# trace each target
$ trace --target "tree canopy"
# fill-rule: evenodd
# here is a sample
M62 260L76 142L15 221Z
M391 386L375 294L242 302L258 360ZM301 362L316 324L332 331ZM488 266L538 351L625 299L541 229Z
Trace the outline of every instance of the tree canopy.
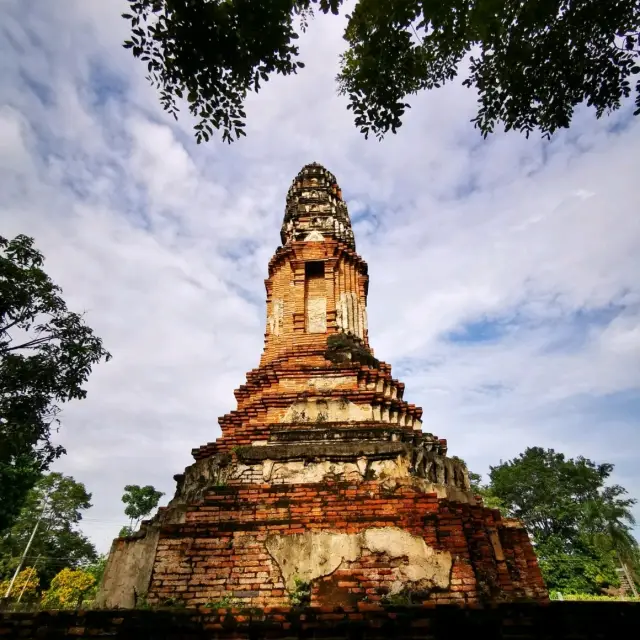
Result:
M9 578L18 565L21 556L41 514L42 518L28 553L26 565L35 565L40 581L41 587L45 588L64 566L73 569L98 561L98 556L95 547L82 533L78 528L84 511L91 507L91 495L82 483L59 473L50 473L43 476L28 493L18 516L13 525L0 539L0 577Z
M528 135L536 129L546 136L570 125L576 107L585 102L599 117L618 108L636 91L636 115L640 113L640 79L632 83L640 68L640 3L636 0L380 0L358 0L343 35L348 47L341 57L337 80L339 92L347 96L357 126L366 138L370 133L380 137L399 128L408 105L406 98L423 90L434 90L463 74L463 85L477 90L479 107L473 123L485 137L500 124ZM199 119L194 129L198 143L209 138L216 129L228 143L244 134L244 101L249 91L257 92L272 74L291 75L303 67L296 42L315 10L338 15L344 0L273 0L264 3L241 0L129 0L129 12L122 15L131 22L131 38L123 45L147 65L149 82L159 90L162 107L177 118L179 100L186 99L191 114Z
M111 358L101 341L84 322L80 314L68 311L59 288L43 270L44 256L35 248L33 239L19 234L12 241L0 236L0 497L0 532L8 528L20 510L27 492L54 460L64 453L64 448L51 442L52 429L58 424L59 404L87 396L84 387L94 364Z
M138 485L127 485L123 488L125 492L122 497L122 501L126 504L125 513L130 519L129 525L122 528L119 535L124 536L129 535L134 532L142 519L149 515L158 505L160 499L165 493L156 490L153 486L149 485L142 487Z
M481 488L481 495L488 495L505 514L521 520L533 538L541 567L549 588L569 592L598 593L602 588L618 582L616 571L622 561L637 573L639 560L638 543L630 531L635 522L631 509L637 501L627 496L627 491L619 485L607 484L614 467L607 463L598 464L584 457L569 459L552 449L533 447L511 460L490 468L490 484Z

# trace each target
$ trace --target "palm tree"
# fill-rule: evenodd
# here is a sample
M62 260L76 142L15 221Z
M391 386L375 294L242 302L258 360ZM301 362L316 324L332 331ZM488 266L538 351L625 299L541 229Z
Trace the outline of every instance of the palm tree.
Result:
M618 485L610 486L606 487L598 496L588 501L585 505L583 527L585 533L592 543L603 552L613 551L616 555L636 597L638 595L634 582L638 580L636 571L640 555L638 542L632 533L632 528L636 521L630 508L637 502L633 499L619 497L625 494L626 490Z

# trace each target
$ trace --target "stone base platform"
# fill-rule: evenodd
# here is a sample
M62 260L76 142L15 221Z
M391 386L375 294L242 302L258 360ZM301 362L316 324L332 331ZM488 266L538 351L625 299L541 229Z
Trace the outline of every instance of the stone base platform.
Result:
M500 513L477 504L471 494L446 486L433 485L418 477L401 481L332 482L301 484L220 486L209 490L199 504L187 506L179 522L160 522L145 528L134 538L116 540L105 576L102 589L103 606L135 606L136 602L123 603L123 589L145 593L147 604L179 603L188 607L227 604L248 607L285 606L293 603L329 607L396 603L473 605L491 602L527 600L546 601L548 596L526 531L519 523L501 518ZM455 501L446 498L453 490Z

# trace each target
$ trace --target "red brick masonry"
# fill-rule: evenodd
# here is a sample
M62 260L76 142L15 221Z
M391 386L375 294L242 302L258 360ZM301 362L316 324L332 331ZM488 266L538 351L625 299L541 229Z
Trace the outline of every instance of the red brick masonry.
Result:
M547 594L530 541L522 528L509 526L496 510L438 499L436 495L421 493L406 485L387 490L378 481L357 484L331 483L307 485L255 485L236 487L221 487L209 492L202 504L189 507L184 524L165 525L161 531L148 600L157 603L176 597L191 606L202 605L230 595L247 606L288 605L289 599L277 565L265 549L265 540L269 534L291 535L320 530L357 533L372 527L398 527L424 539L428 546L451 553L454 559L449 590L412 596L418 602L473 604L481 602L528 598L545 601ZM353 605L359 601L379 603L388 591L394 560L370 553L315 582L311 591L311 605Z

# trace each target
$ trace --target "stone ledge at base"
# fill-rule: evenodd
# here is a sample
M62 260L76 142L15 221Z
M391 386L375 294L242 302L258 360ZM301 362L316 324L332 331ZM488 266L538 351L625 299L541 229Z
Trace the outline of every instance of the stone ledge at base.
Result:
M640 629L640 602L565 602L505 604L484 608L463 608L452 605L428 607L382 607L362 604L353 609L310 608L304 609L275 608L262 610L214 610L203 607L191 610L98 610L0 614L0 638L10 640L17 638L62 639L97 638L107 636L118 639L155 640L196 640L210 638L225 640L285 640L319 638L326 640L387 640L392 637L396 640L433 640L466 638L494 638L526 640L588 640L631 637Z

